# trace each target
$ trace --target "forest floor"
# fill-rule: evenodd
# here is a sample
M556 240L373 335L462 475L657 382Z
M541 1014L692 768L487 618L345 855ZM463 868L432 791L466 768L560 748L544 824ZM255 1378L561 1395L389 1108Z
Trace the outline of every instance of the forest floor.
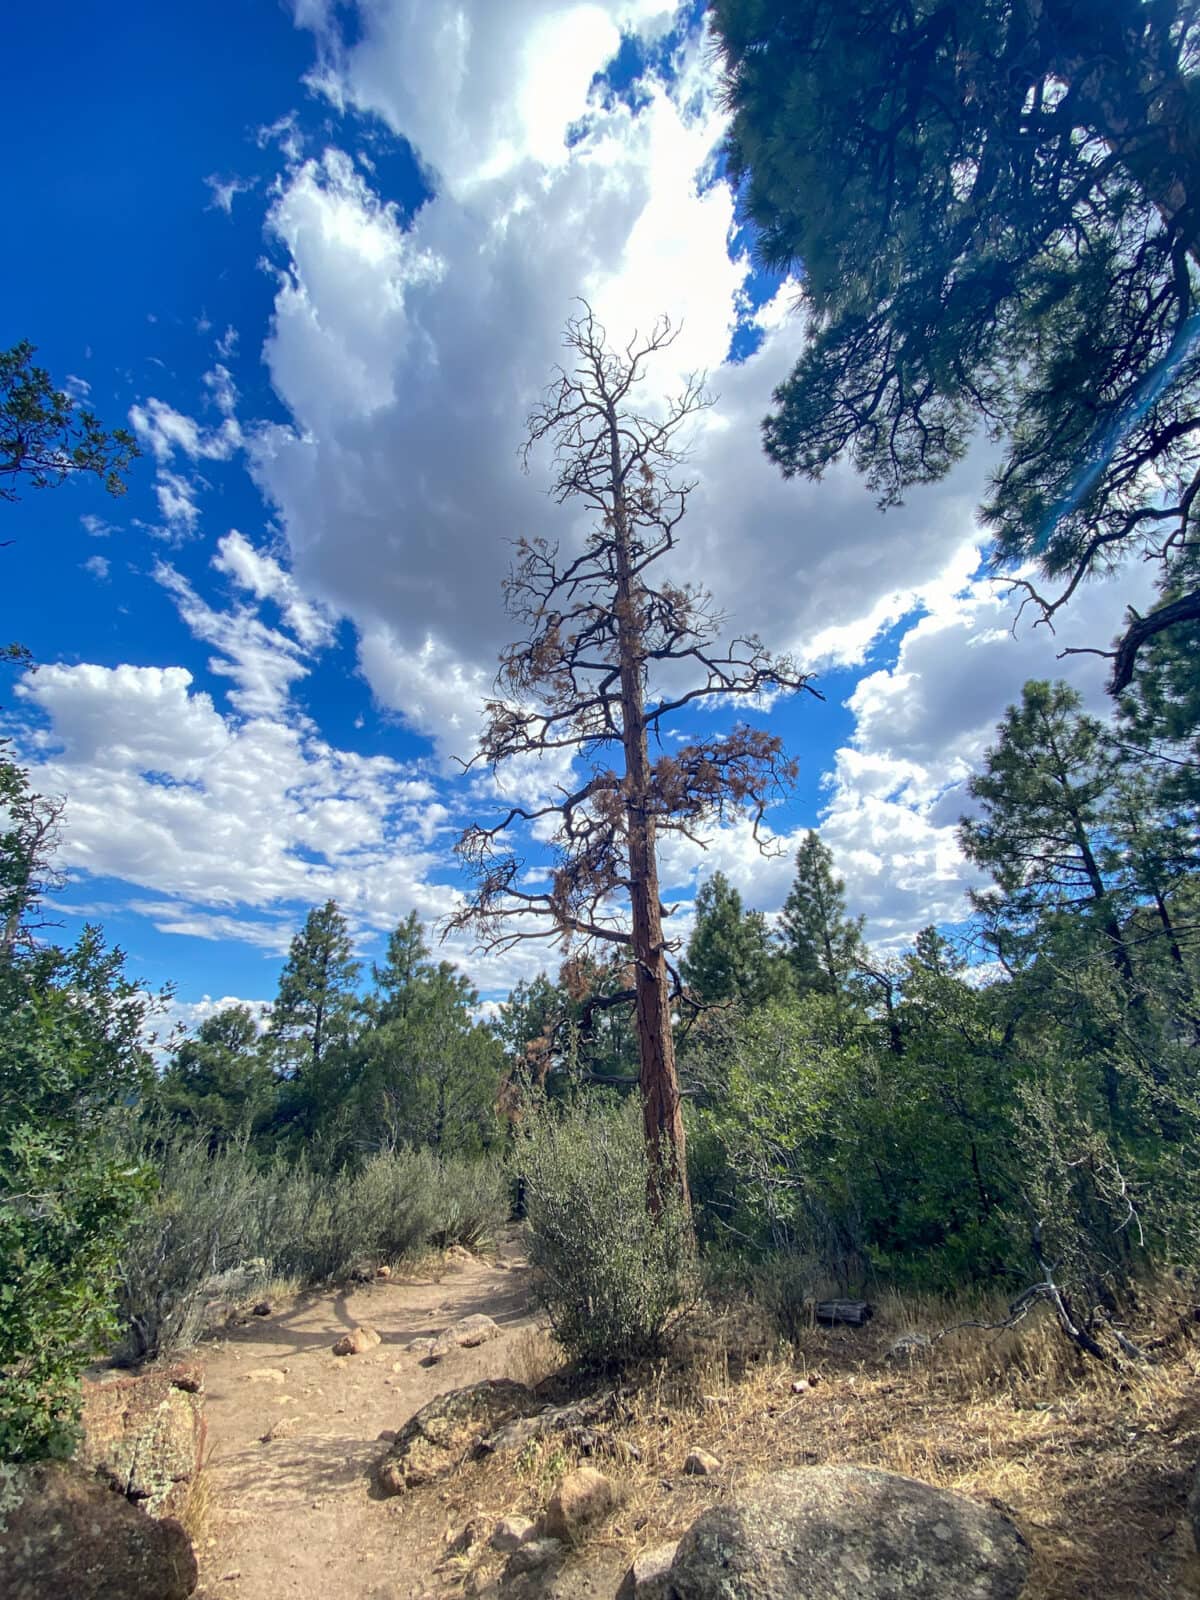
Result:
M1012 1513L1034 1549L1027 1600L1184 1600L1200 1596L1200 1570L1183 1506L1200 1460L1200 1327L1190 1306L1160 1302L1155 1320L1164 1336L1154 1365L1131 1377L1078 1368L1050 1324L1003 1335L957 1334L912 1364L887 1359L897 1335L916 1324L933 1329L946 1308L913 1306L887 1305L865 1330L813 1328L785 1358L749 1321L720 1317L701 1327L677 1359L625 1382L620 1413L594 1462L617 1482L617 1508L545 1587L552 1600L610 1600L634 1552L679 1536L702 1508L771 1469L836 1462L884 1467L989 1500ZM210 1452L197 1516L202 1600L432 1600L451 1595L494 1595L500 1562L486 1542L494 1521L511 1512L535 1517L573 1458L553 1436L515 1454L466 1463L442 1483L379 1499L370 1475L393 1433L434 1395L494 1376L540 1385L548 1403L580 1394L533 1309L516 1234L491 1261L459 1255L398 1279L280 1301L271 1315L227 1329L196 1351L205 1364ZM406 1345L476 1311L498 1322L502 1336L426 1367ZM383 1343L361 1356L334 1357L334 1340L360 1322L378 1329ZM682 1462L693 1448L708 1450L722 1466L710 1477L685 1477ZM449 1546L471 1522L481 1537L460 1555Z

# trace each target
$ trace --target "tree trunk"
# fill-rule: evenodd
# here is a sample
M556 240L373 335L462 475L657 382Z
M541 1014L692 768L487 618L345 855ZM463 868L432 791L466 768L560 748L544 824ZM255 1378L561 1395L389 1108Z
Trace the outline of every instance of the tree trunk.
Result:
M655 840L655 821L648 808L651 787L642 677L642 652L630 551L619 436L615 412L609 412L614 536L617 555L617 616L623 740L626 768L626 804L633 955L643 1123L649 1161L648 1204L656 1215L673 1187L689 1210L685 1138L673 1039L669 977L665 958Z

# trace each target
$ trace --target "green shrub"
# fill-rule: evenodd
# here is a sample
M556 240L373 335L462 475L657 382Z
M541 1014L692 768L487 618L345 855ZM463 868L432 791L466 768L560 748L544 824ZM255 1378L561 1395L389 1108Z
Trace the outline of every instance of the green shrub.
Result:
M259 1166L245 1147L233 1143L213 1151L204 1135L175 1131L148 1151L158 1169L159 1189L125 1243L120 1262L120 1358L135 1361L168 1354L195 1342L211 1300L250 1296L271 1278L289 1278L310 1286L345 1281L357 1271L397 1261L431 1243L478 1248L493 1236L508 1211L507 1176L499 1165L439 1159L428 1149L377 1153L357 1168L322 1174L304 1163Z
M264 1235L264 1190L274 1181L260 1171L243 1148L232 1144L211 1155L206 1137L177 1132L157 1148L158 1191L130 1232L120 1256L118 1306L121 1329L117 1358L131 1362L169 1353L193 1343L202 1325L209 1281L258 1259L257 1281L265 1281L270 1271L262 1250Z
M429 1237L441 1249L455 1243L475 1252L491 1245L512 1211L508 1175L500 1163L447 1158L439 1164L436 1205L437 1218Z
M545 1107L532 1114L516 1158L524 1179L529 1246L538 1297L551 1319L556 1336L570 1354L589 1363L609 1365L661 1352L695 1296L695 1266L689 1221L681 1204L669 1201L659 1218L650 1217L647 1207L647 1163L637 1108L631 1104L618 1109L577 1104L560 1115Z
M150 1070L141 1035L153 1005L152 997L125 977L121 952L108 949L95 929L87 928L69 951L39 944L19 928L15 944L0 944L0 1460L12 1462L69 1454L75 1441L82 1369L106 1351L113 1331L117 1255L130 1222L152 1181L139 1162L123 1159L112 1135L112 1119L137 1096ZM10 917L23 910L30 862L13 845L22 802L20 775L0 756L0 885L14 889L7 908Z
M69 1456L77 1439L81 1369L107 1348L116 1327L114 1308L117 1252L134 1210L147 1189L148 1173L96 1151L69 1152L52 1138L25 1128L16 1131L0 1148L0 1350L0 1463Z

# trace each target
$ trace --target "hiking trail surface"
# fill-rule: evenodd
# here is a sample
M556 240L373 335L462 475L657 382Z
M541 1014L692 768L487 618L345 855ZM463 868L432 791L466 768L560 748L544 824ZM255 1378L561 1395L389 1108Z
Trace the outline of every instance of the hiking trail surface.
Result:
M446 1540L469 1520L450 1492L383 1499L372 1486L371 1469L388 1449L388 1437L434 1396L487 1378L510 1376L521 1333L535 1326L526 1265L512 1232L491 1261L454 1251L426 1274L373 1281L338 1291L303 1293L204 1342L196 1352L205 1367L209 1450L205 1480L210 1501L197 1549L201 1567L199 1600L413 1600L462 1591L460 1574L433 1571L446 1554ZM456 1349L432 1367L406 1346L474 1313L484 1313L500 1325L501 1335L473 1349ZM362 1354L337 1358L333 1343L360 1324L377 1329L382 1343Z

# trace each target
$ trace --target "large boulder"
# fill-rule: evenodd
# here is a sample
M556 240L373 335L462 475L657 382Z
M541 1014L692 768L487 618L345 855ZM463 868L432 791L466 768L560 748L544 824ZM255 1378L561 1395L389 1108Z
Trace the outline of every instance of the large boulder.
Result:
M779 1473L753 1490L706 1510L683 1536L669 1572L672 1600L1015 1600L1025 1585L1030 1553L1021 1535L1006 1517L987 1506L903 1476L856 1467L825 1467Z
M491 1379L437 1396L417 1412L399 1432L376 1472L377 1484L385 1494L398 1494L411 1487L430 1482L448 1474L477 1447L481 1437L495 1430L502 1422L537 1408L531 1389L510 1379Z
M50 1462L0 1470L0 1589L6 1600L171 1600L187 1600L198 1584L197 1566L191 1543L182 1525L172 1517L152 1518L76 1463Z
M82 1416L83 1437L76 1459L129 1499L139 1503L153 1515L181 1515L186 1508L193 1483L201 1465L206 1432L201 1368L182 1363L158 1371L85 1383Z

